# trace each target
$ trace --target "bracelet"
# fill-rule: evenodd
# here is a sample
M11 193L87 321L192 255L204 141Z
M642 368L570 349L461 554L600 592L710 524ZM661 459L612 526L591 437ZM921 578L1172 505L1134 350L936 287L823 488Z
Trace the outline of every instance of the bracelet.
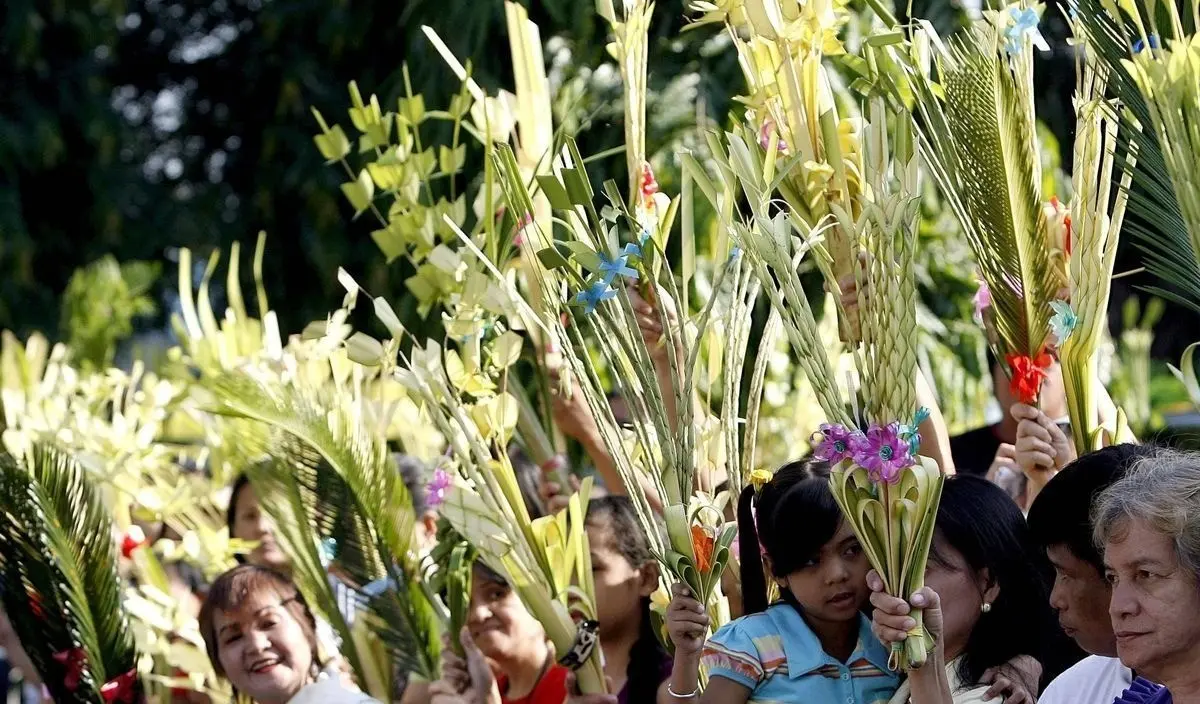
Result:
M676 699L689 699L695 697L700 694L700 688L698 685L694 691L686 694L681 694L674 691L672 685L669 681L667 684L667 693L672 697Z

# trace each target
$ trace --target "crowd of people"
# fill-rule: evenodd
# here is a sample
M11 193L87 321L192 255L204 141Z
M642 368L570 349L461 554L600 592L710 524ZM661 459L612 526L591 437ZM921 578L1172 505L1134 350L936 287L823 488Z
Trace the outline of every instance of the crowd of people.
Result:
M764 486L747 486L736 505L740 565L726 582L735 619L711 633L707 611L682 584L674 585L664 621L669 648L657 636L650 600L660 583L659 566L622 486L591 500L586 516L605 675L612 695L575 695L573 671L559 663L543 629L502 575L480 560L474 563L467 626L445 637L441 680L402 682L397 688L401 702L530 704L753 701L941 704L991 701L1065 703L1200 701L1200 455L1128 443L1078 455L1055 417L1055 383L1049 383L1040 409L1013 403L1007 420L951 442L958 471L945 480L923 589L905 599L888 595L830 492L828 464L811 456L782 466ZM198 620L213 667L237 692L261 703L367 701L338 657L338 641L290 579L290 560L279 545L253 485L242 476L233 486L226 519L231 536L256 544L239 565L205 587ZM437 513L427 505L421 463L399 454L394 458L413 500L417 549L427 552L435 542ZM912 610L920 610L935 645L924 665L905 674L889 667L889 652L913 630ZM562 487L545 482L536 465L518 462L529 510L536 515L563 505ZM10 628L0 631L10 664L30 669ZM353 589L343 585L339 607L349 619L360 606ZM586 418L566 425L587 432ZM581 409L559 405L559 412L578 415ZM993 458L980 460L982 445Z

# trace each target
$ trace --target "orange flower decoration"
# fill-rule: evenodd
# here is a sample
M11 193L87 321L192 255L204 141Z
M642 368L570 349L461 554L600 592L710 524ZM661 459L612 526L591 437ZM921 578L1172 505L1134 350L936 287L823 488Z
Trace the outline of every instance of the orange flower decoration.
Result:
M702 573L708 572L712 565L712 559L715 546L715 537L703 526L694 525L690 527L693 550L695 554L697 562L696 567Z
M1029 405L1036 403L1041 386L1047 377L1047 372L1053 361L1052 356L1044 351L1034 358L1024 355L1008 354L1006 360L1012 371L1010 383L1010 391L1020 402Z

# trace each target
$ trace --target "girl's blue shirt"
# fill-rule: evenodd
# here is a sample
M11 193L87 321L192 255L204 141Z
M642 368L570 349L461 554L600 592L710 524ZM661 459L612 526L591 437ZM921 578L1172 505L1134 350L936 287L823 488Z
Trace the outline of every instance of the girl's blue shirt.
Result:
M764 612L739 618L725 625L706 643L701 658L709 677L722 677L741 684L751 690L750 702L757 704L780 702L816 702L832 704L878 704L887 703L900 684L900 676L888 670L888 651L871 633L869 620L860 613L858 643L848 661L842 662L824 652L817 637L793 605L777 601Z

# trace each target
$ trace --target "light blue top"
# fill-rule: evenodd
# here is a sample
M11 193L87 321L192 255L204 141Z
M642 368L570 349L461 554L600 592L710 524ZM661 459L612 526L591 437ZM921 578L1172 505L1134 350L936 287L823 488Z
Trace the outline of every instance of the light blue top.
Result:
M860 614L858 643L849 659L844 663L824 652L816 635L806 623L796 608L786 602L777 602L762 613L745 616L724 625L705 645L701 660L710 678L722 676L752 690L748 702L756 704L795 702L830 704L886 704L898 688L901 678L888 669L888 651L871 633L869 620Z

